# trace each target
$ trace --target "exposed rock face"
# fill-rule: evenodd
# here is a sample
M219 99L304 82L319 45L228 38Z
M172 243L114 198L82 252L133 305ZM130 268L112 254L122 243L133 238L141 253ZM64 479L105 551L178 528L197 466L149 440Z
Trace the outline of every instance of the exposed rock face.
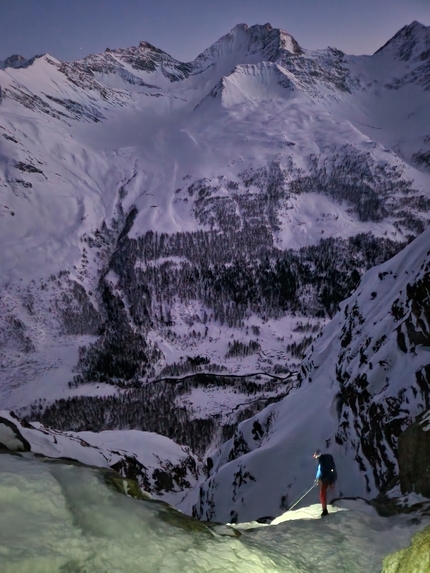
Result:
M0 417L0 450L15 451L31 451L31 447L29 443L22 435L19 431L15 424L5 418Z
M416 492L426 497L430 497L430 410L419 416L415 422L410 426L399 436L398 449L399 472L400 482L402 493Z
M24 68L30 66L34 62L35 58L28 60L22 56L17 54L14 54L4 60L5 61L0 62L0 69L13 68Z
M410 546L391 555L387 556L384 560L382 573L427 573L430 569L430 527L426 527L425 529L415 535Z

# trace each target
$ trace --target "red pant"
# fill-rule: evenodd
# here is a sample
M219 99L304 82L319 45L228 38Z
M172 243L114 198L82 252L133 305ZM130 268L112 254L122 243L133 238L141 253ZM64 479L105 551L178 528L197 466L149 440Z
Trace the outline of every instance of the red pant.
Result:
M325 481L319 480L320 488L320 500L323 509L327 509L327 490L329 487L333 487L333 485Z

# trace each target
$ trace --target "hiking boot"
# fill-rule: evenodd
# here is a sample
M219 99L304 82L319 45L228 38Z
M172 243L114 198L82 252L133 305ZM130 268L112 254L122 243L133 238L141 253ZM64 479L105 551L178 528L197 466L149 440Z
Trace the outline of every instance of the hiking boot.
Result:
M322 514L321 512L321 517L328 515L328 511L327 509L323 509Z

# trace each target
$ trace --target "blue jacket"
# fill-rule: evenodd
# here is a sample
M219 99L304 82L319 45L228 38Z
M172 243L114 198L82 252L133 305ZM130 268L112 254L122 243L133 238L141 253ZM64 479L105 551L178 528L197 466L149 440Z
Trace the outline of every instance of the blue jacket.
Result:
M318 465L316 475L316 480L323 479L321 480L327 481L331 484L335 482L337 478L337 474L333 457L329 454L321 454Z

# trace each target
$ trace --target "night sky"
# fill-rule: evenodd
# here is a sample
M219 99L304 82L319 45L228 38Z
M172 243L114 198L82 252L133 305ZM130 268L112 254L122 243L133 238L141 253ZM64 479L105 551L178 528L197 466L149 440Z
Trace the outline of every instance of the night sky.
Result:
M430 26L430 0L0 0L0 61L15 53L29 58L37 54L48 53L61 60L72 60L103 51L107 48L128 47L145 40L182 61L190 61L239 23L245 23L249 25L270 23L274 28L281 28L293 35L302 47L312 49L335 47L349 54L371 54L379 48L403 26L417 20L423 24Z

